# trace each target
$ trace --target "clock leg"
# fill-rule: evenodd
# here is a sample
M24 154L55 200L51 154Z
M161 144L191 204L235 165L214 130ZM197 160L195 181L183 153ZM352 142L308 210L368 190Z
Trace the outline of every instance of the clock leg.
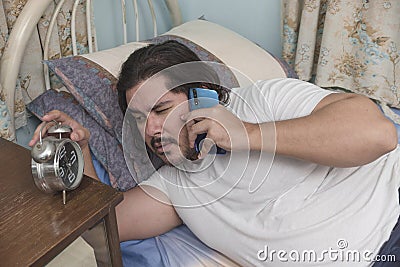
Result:
M66 194L66 190L63 190L62 195L63 199L63 203L65 206L67 199Z

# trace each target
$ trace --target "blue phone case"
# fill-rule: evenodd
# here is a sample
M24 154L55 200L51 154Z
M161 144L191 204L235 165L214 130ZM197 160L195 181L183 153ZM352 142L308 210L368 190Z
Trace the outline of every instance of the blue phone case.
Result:
M213 90L202 88L191 88L189 91L189 107L190 111L203 108L207 108L215 106L219 104L219 101L217 92ZM195 148L197 152L200 152L201 148L201 141L205 139L206 137L206 133L205 133L197 135L195 142ZM225 154L226 152L225 150L217 146L216 153L219 154Z

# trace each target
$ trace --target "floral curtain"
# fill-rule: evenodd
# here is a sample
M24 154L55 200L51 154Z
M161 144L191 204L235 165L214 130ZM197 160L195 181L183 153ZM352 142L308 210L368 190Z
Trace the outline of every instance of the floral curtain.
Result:
M400 0L282 0L283 6L283 58L295 69L300 79L314 82L322 87L331 87L340 88L364 95L390 106L400 108Z
M14 129L9 129L10 116L15 116L16 129L25 125L27 121L27 115L25 105L41 94L45 89L42 64L45 35L49 26L52 14L59 0L55 0L48 8L40 20L36 31L32 35L24 55L16 87L15 114L9 114L5 101L5 93L0 87L0 137L5 138L13 141L15 137ZM72 55L71 28L71 17L74 0L66 0L57 18L57 24L53 31L50 44L49 55L50 59L58 58ZM0 57L2 56L9 34L12 30L13 26L24 6L28 0L0 0ZM76 30L78 54L83 54L88 52L88 43L86 29L86 2L81 0L78 6L76 21ZM53 79L52 87L58 88L62 86ZM94 28L91 33L95 33Z

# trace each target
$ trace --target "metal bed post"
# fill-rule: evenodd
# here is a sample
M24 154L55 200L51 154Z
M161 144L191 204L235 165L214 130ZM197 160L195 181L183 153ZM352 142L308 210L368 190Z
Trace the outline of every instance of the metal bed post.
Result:
M158 34L157 29L157 25L155 13L153 4L152 0L148 0L148 3L150 11L152 16L153 28L153 35L155 38Z
M33 31L36 29L37 23L48 6L53 0L29 0L20 14L11 31L4 53L1 59L0 72L0 81L6 95L6 103L10 113L11 121L10 129L15 130L15 126L14 109L16 80L17 80L22 59L25 49ZM10 138L15 142L15 134Z
M92 23L91 17L92 19L92 4L91 0L86 0L86 19L87 33L88 47L89 53L93 53L97 49L93 49L92 30Z
M139 15L137 3L137 0L133 0L133 4L135 16L135 20L136 34L136 41L139 41L140 39L140 34L139 19Z
M80 0L75 0L72 11L71 26L71 38L73 54L74 56L77 55L76 35L76 16L77 8L79 4ZM54 15L53 16L54 18Z
M46 33L43 57L44 60L48 60L49 46L51 35L52 32L56 22L57 16L57 15L61 9L65 1L66 0L61 0L57 5L50 21L48 29ZM50 80L48 72L48 68L46 64L43 66L45 85L45 90L43 91L50 89Z
M127 44L127 28L126 11L126 5L125 0L121 0L121 6L122 16L123 32L123 44Z
M177 26L181 24L182 24L182 17L179 5L178 0L165 0L167 7L170 13L171 18L173 27Z
M56 20L59 12L61 8L65 1L66 0L61 0L58 4L52 16L48 31L47 30L46 36L43 59L48 60L49 47L50 43L51 34L55 25ZM72 50L74 56L78 54L77 48L76 33L76 15L78 6L80 1L79 0L75 0L72 10L71 27L71 32ZM86 0L86 21L88 40L89 53L93 53L92 33L91 28L92 24L91 23L91 0ZM47 91L51 87L50 82L49 73L47 65L44 65L44 77Z
M86 25L87 33L88 51L89 53L93 53L96 49L97 48L93 49L92 23L91 18L92 13L91 4L91 0L86 0ZM77 8L79 4L80 0L75 0L72 11L71 26L71 39L72 43L73 55L78 55L77 47L76 34L76 18Z

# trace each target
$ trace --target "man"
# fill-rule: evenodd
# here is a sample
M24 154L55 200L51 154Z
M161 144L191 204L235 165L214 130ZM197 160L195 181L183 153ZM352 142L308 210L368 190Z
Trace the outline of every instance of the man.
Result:
M168 42L158 45L151 45L134 52L122 67L118 85L121 108L132 115L147 147L168 165L161 168L139 186L125 193L124 200L117 208L118 227L121 241L155 236L166 232L184 222L204 243L244 266L269 264L276 266L291 263L335 264L343 267L343 262L363 266L369 265L390 235L399 215L398 192L400 173L398 163L400 152L397 148L397 135L393 124L384 117L373 102L359 95L331 93L311 84L292 79L279 79L258 82L250 88L232 89L227 107L220 106L188 112L188 87L214 87L224 99L228 100L226 92L213 77L201 82L197 79L184 83L173 83L170 73L158 75L160 71L172 69L173 74L187 71L187 64L180 68L178 64L196 61L201 70L207 69L189 49L175 42ZM80 143L86 158L85 174L95 177L87 142L89 135L88 131L64 114L54 110L43 117L44 122L55 119L73 127L72 139ZM196 135L208 133L200 154L195 153L193 146ZM224 155L208 153L213 143L229 152ZM36 131L31 144L39 139Z

